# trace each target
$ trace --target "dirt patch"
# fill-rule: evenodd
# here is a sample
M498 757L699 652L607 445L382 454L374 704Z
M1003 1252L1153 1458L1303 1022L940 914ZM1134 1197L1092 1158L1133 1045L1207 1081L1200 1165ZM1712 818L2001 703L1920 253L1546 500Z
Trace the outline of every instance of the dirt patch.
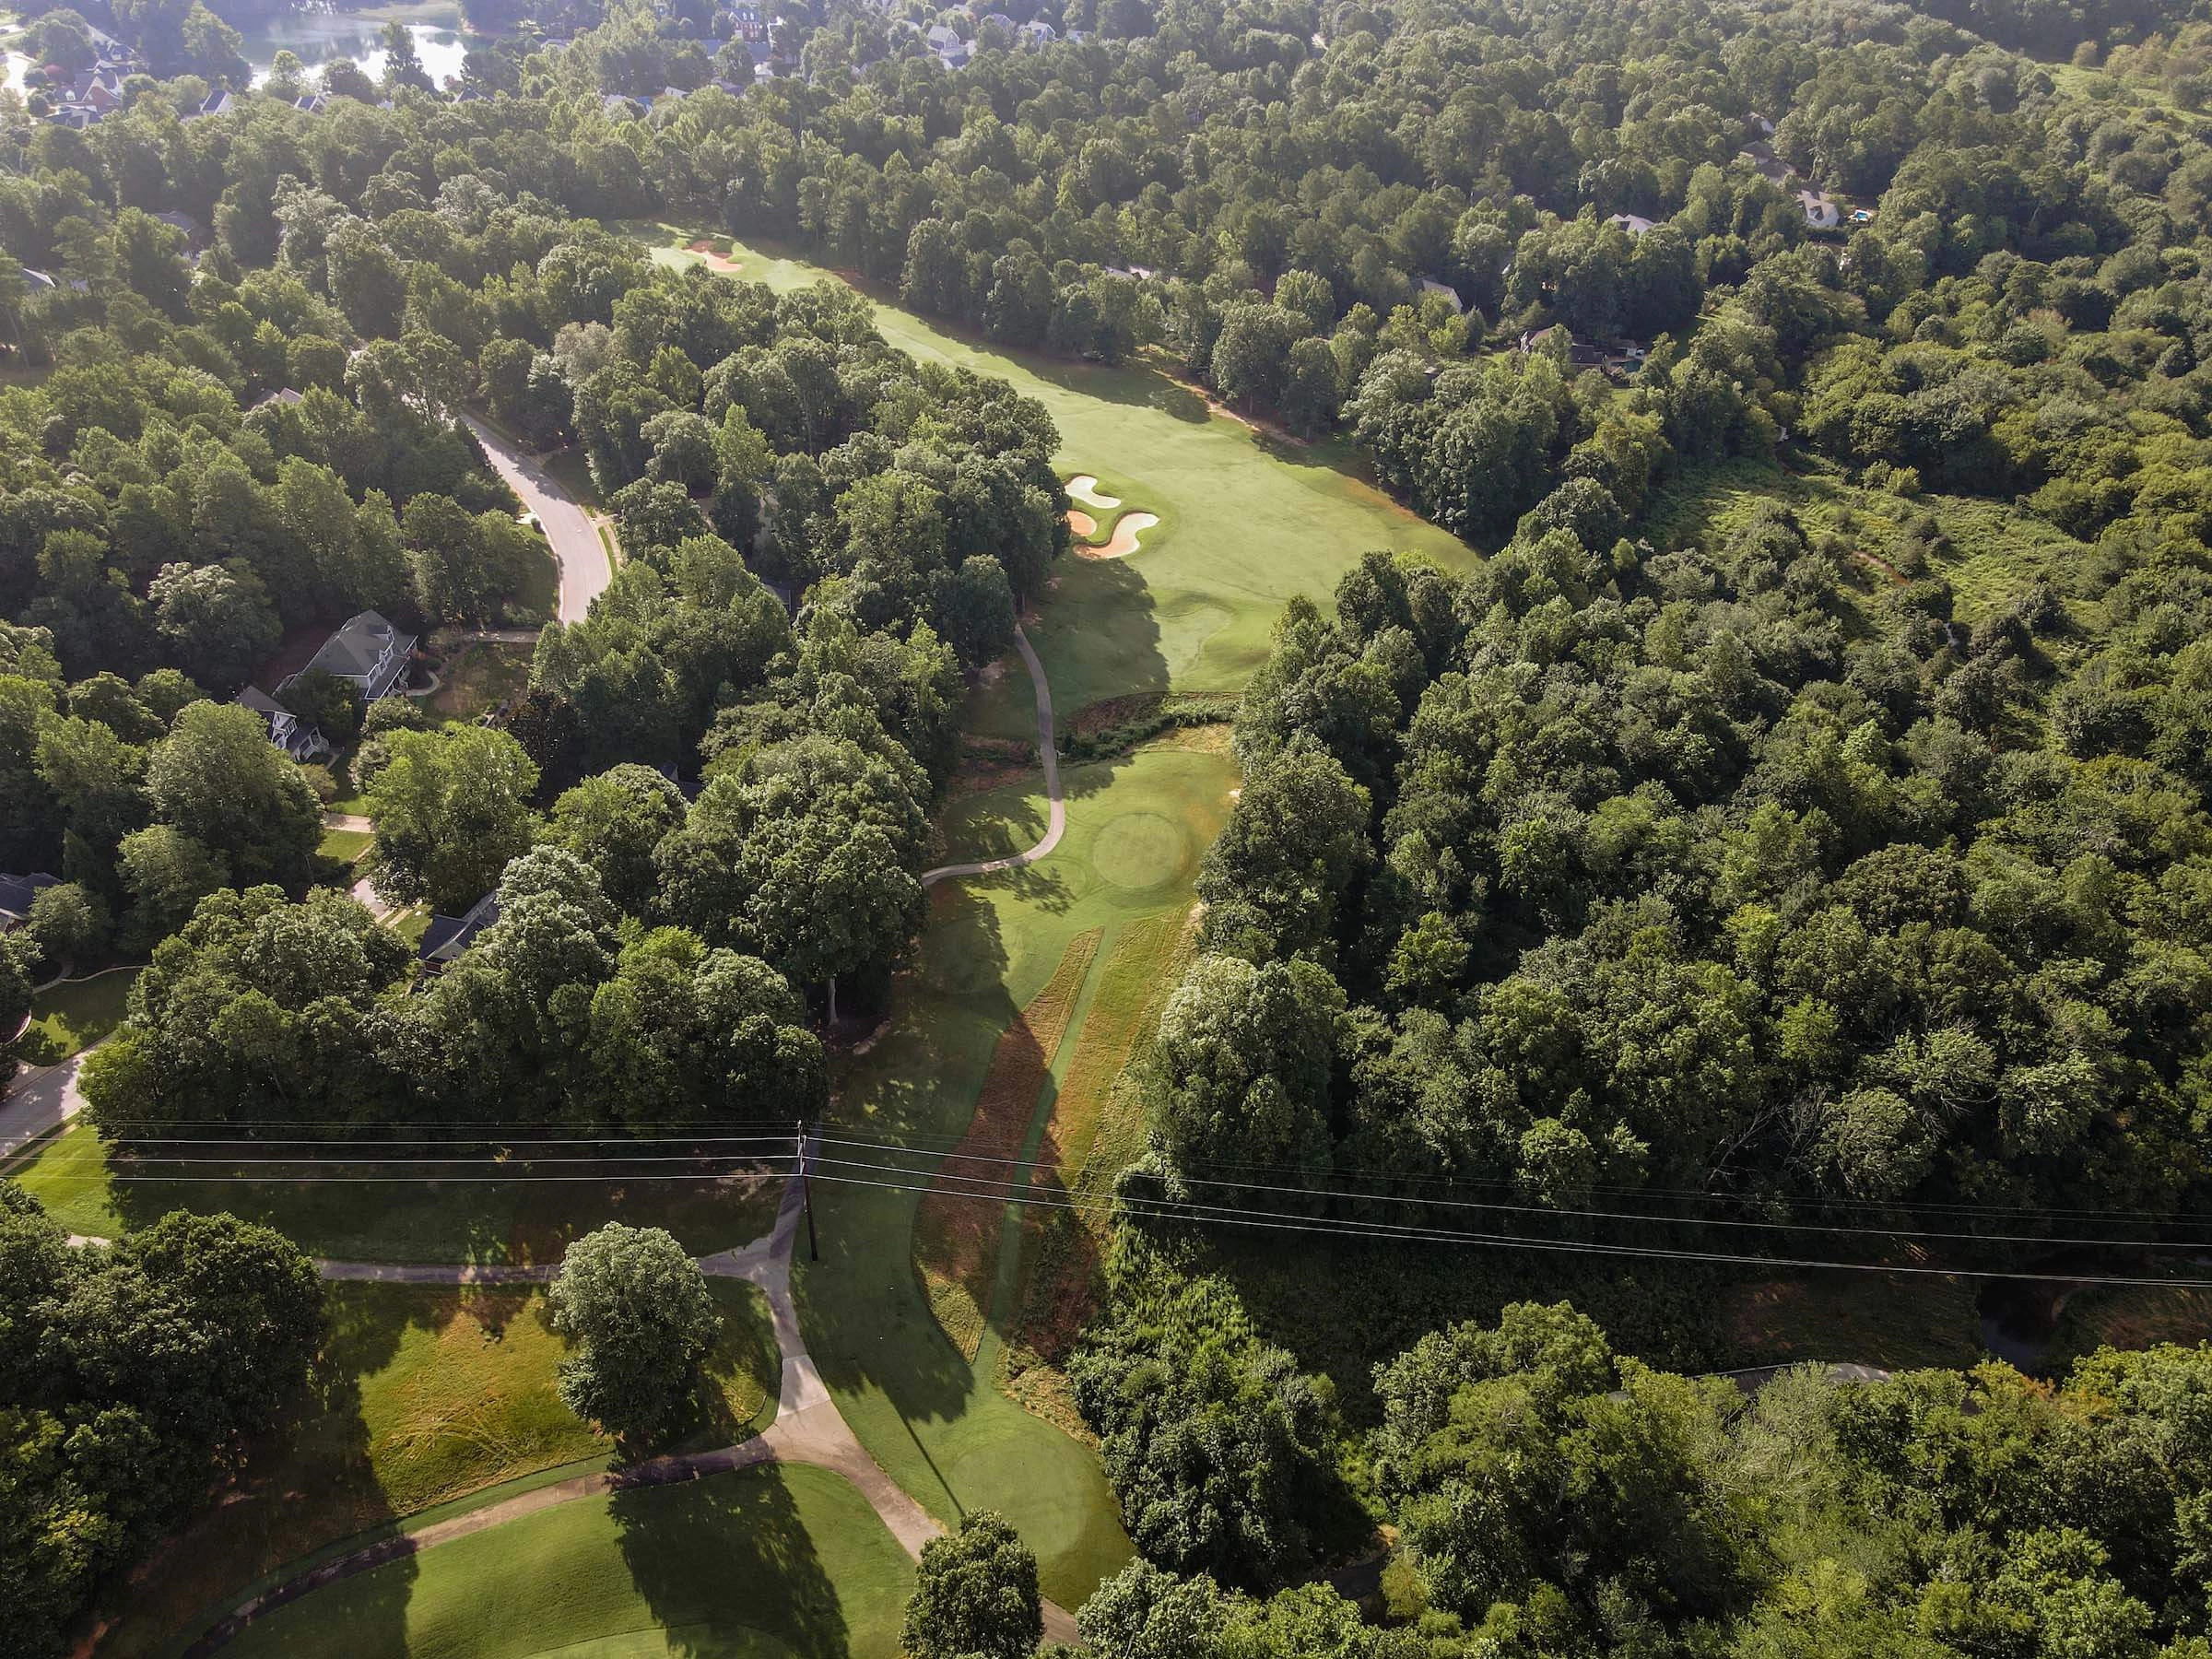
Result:
M1111 559L1125 557L1139 550L1138 535L1160 523L1159 515L1147 512L1136 511L1124 513L1115 523L1111 539L1100 547L1078 546L1077 551L1083 557L1094 559Z
M1012 740L970 738L964 748L959 763L947 789L949 797L981 793L1030 781L1038 774L1034 746Z
M1098 528L1096 520L1089 514L1078 509L1068 509L1065 516L1074 535L1087 540L1097 534Z
M982 1182L996 1186L1011 1179L1050 1066L1059 1049L1103 933L1095 928L1071 941L1051 979L1001 1035L963 1138L938 1171L933 1188L917 1207L912 1250L935 1314L957 1347L971 1360L979 1348L996 1271L1006 1203L1004 1197L974 1195Z

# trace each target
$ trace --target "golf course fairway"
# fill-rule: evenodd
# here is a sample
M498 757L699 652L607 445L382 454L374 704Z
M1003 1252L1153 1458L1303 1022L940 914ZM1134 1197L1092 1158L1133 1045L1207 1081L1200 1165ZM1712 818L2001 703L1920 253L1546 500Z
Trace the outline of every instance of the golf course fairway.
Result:
M1457 538L1399 506L1352 472L1345 442L1305 444L1264 436L1148 365L1111 368L971 344L877 297L876 324L885 338L915 357L1003 379L1044 406L1059 429L1064 476L1085 477L1085 491L1156 512L1161 523L1143 534L1141 552L1124 559L1065 559L1029 633L1046 668L1064 723L1095 701L1147 693L1235 691L1265 658L1270 627L1288 599L1301 593L1325 604L1341 573L1371 548L1418 551L1456 571L1475 557ZM818 265L730 241L726 274L783 290L837 277ZM1017 677L975 711L971 725L982 735L1021 738L1030 730L1029 694ZM631 226L663 264L695 265L694 234L665 226Z
M896 1659L904 1602L913 1590L913 1565L854 1487L837 1474L806 1465L772 1465L568 1503L489 1528L316 1591L252 1624L221 1651L239 1659L521 1659L544 1653L608 1659L677 1653L703 1659Z

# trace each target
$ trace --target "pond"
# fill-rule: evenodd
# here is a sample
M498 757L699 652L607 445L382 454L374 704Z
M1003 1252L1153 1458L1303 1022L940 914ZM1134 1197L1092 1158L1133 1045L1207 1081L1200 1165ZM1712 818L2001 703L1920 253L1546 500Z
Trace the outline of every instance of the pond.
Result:
M459 31L459 12L427 6L359 12L306 11L274 19L245 34L241 49L252 67L254 86L266 81L276 52L289 48L312 71L337 56L350 58L373 80L381 79L388 55L379 39L384 21L396 16L404 19L417 52L433 85L442 88L448 77L460 76L468 39Z

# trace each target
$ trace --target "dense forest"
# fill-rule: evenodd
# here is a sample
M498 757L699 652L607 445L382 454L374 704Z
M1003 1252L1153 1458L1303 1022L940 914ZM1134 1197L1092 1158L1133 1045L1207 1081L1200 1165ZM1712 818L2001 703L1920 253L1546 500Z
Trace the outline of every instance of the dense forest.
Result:
M0 175L0 868L59 875L0 949L0 1028L18 1026L39 975L106 951L151 959L82 1087L111 1141L174 1123L682 1123L823 1111L840 996L875 1011L918 925L932 821L959 759L965 677L1001 657L1068 542L1050 418L1004 386L894 351L847 289L788 293L653 263L618 223L668 216L788 242L991 341L1194 380L1267 430L1324 444L1487 556L1465 579L1379 555L1284 615L1234 726L1243 790L1202 872L1199 952L1147 1047L1150 1135L1068 1381L1142 1555L1082 1615L1105 1654L2203 1656L2212 1522L2205 1351L2096 1356L2048 1382L1997 1367L1849 1382L1805 1371L1757 1393L1651 1369L1582 1312L1515 1300L1336 1379L1304 1369L1176 1216L1246 1204L1312 1225L1442 1227L1467 1192L1531 1237L1602 1244L1608 1209L1770 1245L1792 1228L1880 1234L1953 1216L1957 1261L2015 1263L2077 1209L2146 1238L2205 1210L2212 1040L2212 284L2206 22L2186 7L1571 0L1076 0L1039 42L971 16L831 3L778 18L765 79L713 7L567 6L469 57L448 96L394 37L384 77L288 64L254 93L235 31L200 4L48 14L26 34L46 85L0 101L17 164ZM312 1288L270 1238L179 1218L88 1252L0 1187L0 1508L42 1553L2 1580L50 1643L97 1586L210 1489L313 1348ZM381 894L457 914L493 894L500 920L434 980L317 853L330 778L292 763L232 697L292 634L371 608L406 626L525 624L537 546L463 413L587 464L625 558L587 618L547 627L508 724L431 726L409 702L309 685L302 711L349 740ZM1390 1629L1305 1576L1391 1525ZM52 119L112 29L137 54L98 120ZM228 1393L181 1360L253 1350Z

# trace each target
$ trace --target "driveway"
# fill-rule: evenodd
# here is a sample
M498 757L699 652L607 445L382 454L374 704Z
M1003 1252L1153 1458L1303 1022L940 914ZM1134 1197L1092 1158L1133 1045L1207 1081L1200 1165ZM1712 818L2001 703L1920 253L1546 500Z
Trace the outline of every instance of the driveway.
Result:
M582 620L593 599L606 590L612 578L608 552L592 518L546 471L497 432L471 416L463 418L483 446L495 469L537 519L549 542L560 570L558 619L564 623Z

